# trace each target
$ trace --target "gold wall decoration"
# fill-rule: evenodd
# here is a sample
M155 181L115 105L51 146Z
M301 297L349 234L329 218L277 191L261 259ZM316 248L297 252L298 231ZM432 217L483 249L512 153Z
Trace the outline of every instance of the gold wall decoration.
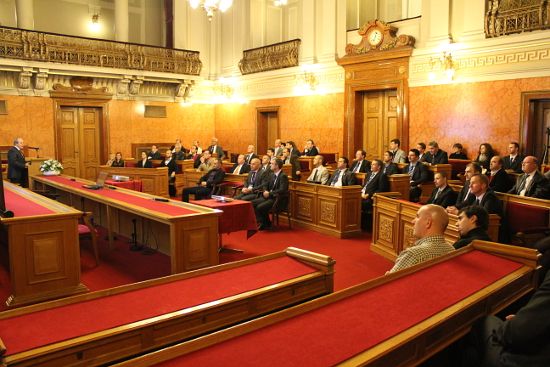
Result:
M358 30L358 34L362 37L361 41L357 44L348 44L346 47L346 56L362 55L374 50L384 51L406 46L414 46L415 38L409 35L396 35L397 28L387 24L385 22L378 20L372 20L365 24Z
M300 38L288 41L243 51L243 58L239 62L239 68L242 75L250 74L254 73L285 68L289 67L298 66L299 62L299 47L301 42Z
M0 57L26 60L111 68L130 69L193 75L199 75L202 67L198 51L192 51L141 45L52 34L5 27L0 27Z
M485 16L485 33L486 37L496 37L504 35L523 32L550 28L550 1L546 0L487 0L487 12Z

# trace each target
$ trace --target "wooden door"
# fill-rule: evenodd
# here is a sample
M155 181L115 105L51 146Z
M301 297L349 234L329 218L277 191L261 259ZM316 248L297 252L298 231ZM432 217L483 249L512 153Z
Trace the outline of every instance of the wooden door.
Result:
M540 100L535 102L534 103L534 131L533 131L535 143L533 147L533 154L540 159L542 163L547 164L550 162L550 158L548 155L550 154L549 147L545 153L544 147L548 144L550 132L550 100Z
M57 143L58 159L63 163L64 169L64 173L76 177L81 177L95 181L97 177L97 168L100 163L100 126L101 108L77 107L71 107L63 106L59 108L58 119Z
M264 107L260 108L257 108L257 122L256 145L256 151L259 156L265 155L269 147L273 147L274 142L279 136L278 107Z
M363 101L362 106L363 114L363 125L362 129L363 135L362 139L363 147L356 147L356 150L363 148L367 153L367 160L378 159L383 158L383 153L388 149L389 141L397 136L397 116L397 91L393 89L391 90L367 92L363 94Z

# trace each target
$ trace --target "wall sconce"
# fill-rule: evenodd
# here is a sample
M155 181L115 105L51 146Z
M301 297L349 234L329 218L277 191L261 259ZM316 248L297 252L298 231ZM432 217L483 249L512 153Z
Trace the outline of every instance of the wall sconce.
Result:
M222 76L214 87L214 91L215 95L213 98L212 103L216 104L233 103L238 103L243 104L248 103L248 100L241 96L237 92L237 88L238 84L236 78L223 78Z
M294 89L294 93L297 95L325 94L325 92L319 88L319 79L318 74L314 71L317 69L317 65L315 64L313 65L304 65L302 68L302 73L296 76L297 84Z
M89 8L88 13L92 15L91 16L88 26L89 30L94 33L97 33L101 31L100 14L100 7L96 6L89 5Z
M444 74L444 78L449 81L452 81L454 77L456 71L454 62L452 58L452 54L449 52L443 52L442 56L438 58L433 58L435 57L430 58L430 71L428 75L429 80L433 81L437 79L437 73L439 72Z

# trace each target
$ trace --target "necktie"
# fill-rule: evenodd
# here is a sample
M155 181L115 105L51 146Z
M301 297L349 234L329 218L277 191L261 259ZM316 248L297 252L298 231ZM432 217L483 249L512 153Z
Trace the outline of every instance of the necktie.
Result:
M354 172L357 173L360 171L361 163L362 162L358 161L356 166Z
M434 198L435 201L438 197L438 195L439 195L441 190L439 189L438 189Z
M474 204L478 206L480 206L480 202L479 198L476 198L475 203Z
M371 173L371 174L367 182L367 185L371 182L376 175L375 173Z
M240 172L240 170L241 166L237 166L233 172L233 174L239 174Z
M331 181L331 186L334 186L338 180L340 174L340 170L337 170L334 174L334 175Z
M317 178L318 168L316 168L315 167L314 172L315 170L313 178L313 182L317 182Z
M272 184L272 189L274 189L276 185L278 177L277 173L274 177L273 186Z
M408 172L409 176L412 176L412 174L414 170L415 166L411 164L410 166L409 164L409 170Z
M251 173L251 178L250 182L252 186L254 185L256 172L254 171L252 172Z

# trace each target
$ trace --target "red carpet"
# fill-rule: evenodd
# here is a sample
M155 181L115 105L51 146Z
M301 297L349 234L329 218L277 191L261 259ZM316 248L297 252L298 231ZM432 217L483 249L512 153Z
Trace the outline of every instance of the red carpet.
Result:
M224 263L283 250L287 247L292 246L331 256L336 260L335 272L335 290L339 290L384 274L392 266L391 262L371 252L369 248L370 242L370 235L366 234L352 239L339 239L306 230L294 228L290 230L284 225L275 231L259 232L248 240L244 231L223 235L223 242L224 246L244 249L243 254L225 253L220 253L220 261ZM100 264L96 268L89 244L85 243L82 247L82 281L91 291L104 289L154 278L169 275L170 271L170 260L168 256L158 253L151 255L144 255L140 252L129 252L127 240L121 238L116 242L114 251L108 250L106 241L100 241ZM7 254L3 248L0 253L0 294L0 311L5 309L4 302L10 294L9 276L7 265Z

